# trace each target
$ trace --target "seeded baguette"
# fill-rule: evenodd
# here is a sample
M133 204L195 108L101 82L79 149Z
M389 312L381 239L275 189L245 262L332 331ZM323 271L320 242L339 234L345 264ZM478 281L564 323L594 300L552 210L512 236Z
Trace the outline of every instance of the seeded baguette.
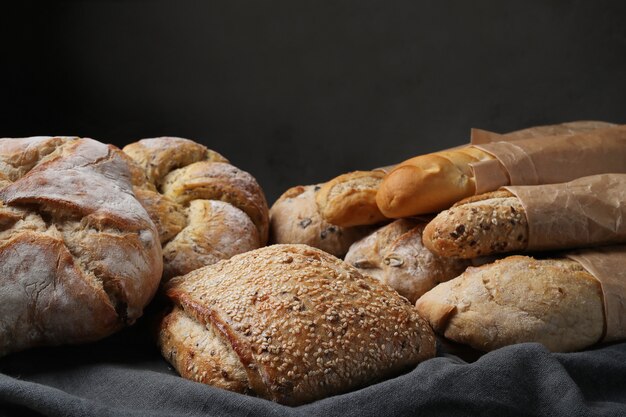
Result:
M385 170L377 170L373 171L357 171L344 174L339 176L324 184L317 194L316 201L322 218L329 223L339 226L348 227L362 225L369 225L379 223L387 219L378 208L376 201L376 195L385 175Z
M549 259L539 260L525 256L511 256L486 265L469 268L457 278L439 285L422 296L415 305L420 314L427 319L436 332L455 342L469 345L478 350L489 351L511 344L527 342L539 342L555 353L584 349L598 342L602 336L605 322L601 287L598 281L577 262L567 259Z
M273 245L233 257L173 279L166 284L166 293L176 306L162 321L159 339L163 354L183 377L290 405L298 405L358 388L400 373L435 355L435 343L432 331L410 303L390 288L369 277L362 275L348 264L320 250L303 245Z
M486 255L522 250L526 249L528 242L528 224L524 208L518 198L508 191L502 190L471 197L458 202L451 208L440 213L425 227L423 237L424 245L431 251L440 256L468 259Z

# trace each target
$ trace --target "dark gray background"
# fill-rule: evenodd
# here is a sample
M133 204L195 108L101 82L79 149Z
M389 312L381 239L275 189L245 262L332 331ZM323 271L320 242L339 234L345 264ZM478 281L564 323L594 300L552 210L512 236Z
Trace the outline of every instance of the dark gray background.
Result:
M416 154L463 143L471 126L504 132L532 125L580 119L599 119L626 123L626 1L373 1L369 0L277 1L103 1L22 3L18 6L2 6L0 13L0 136L17 136L62 134L87 136L121 145L140 138L161 135L176 135L195 139L224 154L235 164L255 175L266 191L270 203L289 186L323 181L345 171L391 164Z

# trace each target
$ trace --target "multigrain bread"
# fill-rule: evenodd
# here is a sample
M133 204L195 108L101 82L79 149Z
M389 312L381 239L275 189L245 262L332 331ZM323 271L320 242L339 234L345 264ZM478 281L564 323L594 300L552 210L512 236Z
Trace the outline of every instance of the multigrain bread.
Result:
M262 189L251 175L230 164L222 155L188 139L173 137L162 137L141 140L125 146L124 151L139 169L135 171L134 180L135 192L157 226L163 247L165 279L184 274L197 268L261 246L267 243L269 228L269 217L267 204Z
M62 137L33 137L17 139L0 139L0 176L3 180L0 196L0 355L37 346L81 343L98 340L132 323L138 318L158 287L162 270L161 248L158 233L145 210L133 194L130 169L119 149L90 139Z
M488 161L493 161L500 176L507 179L507 170L493 155L478 148L466 146L460 148L421 155L407 160L399 164L387 174L379 187L376 197L377 205L384 216L391 218L398 218L437 212L448 208L454 203L464 198L476 194L476 180L470 164ZM547 134L570 135L578 134L613 126L612 124L602 122L582 121L559 125L534 127L498 136L499 140L505 141L531 139Z
M599 341L603 333L605 323L601 288L599 282L577 262L567 259L547 259L539 260L524 256L510 256L491 264L469 268L457 278L439 285L421 297L417 302L416 306L420 314L427 319L436 332L455 342L469 345L478 350L488 351L512 344L526 342L536 342L544 344L551 351L562 352L579 350L590 346Z
M341 175L322 185L316 196L319 211L322 217L326 222L343 227L348 227L362 225L369 225L379 223L387 219L380 211L376 202L376 195L385 175L385 170L375 170L373 171L355 171Z
M423 237L424 245L431 251L440 256L469 259L485 255L524 250L528 244L528 223L524 208L518 198L506 189L470 197L457 203L451 208L440 213L425 227Z
M440 257L425 248L422 242L422 234L427 223L423 220L407 218L397 220L379 229L365 238L353 244L346 256L345 260L360 270L363 274L367 274L390 286L413 303L423 294L438 284L458 276L472 262L464 260Z
M371 226L342 227L329 223L322 219L317 206L315 197L322 185L294 186L283 193L270 209L270 243L285 243L306 244L323 250L333 255L340 257L344 256L352 243L360 239L373 230Z
M183 377L239 392L243 392L293 406L351 390L400 373L435 355L435 344L432 331L409 302L390 288L367 276L363 276L348 264L320 250L303 245L273 245L233 257L173 279L166 286L166 294L175 304L174 310L163 320L159 337L162 353Z

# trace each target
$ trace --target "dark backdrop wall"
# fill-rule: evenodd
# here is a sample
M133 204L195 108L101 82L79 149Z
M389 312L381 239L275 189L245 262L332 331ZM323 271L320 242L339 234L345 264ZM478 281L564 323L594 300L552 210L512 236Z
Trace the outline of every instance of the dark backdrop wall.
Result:
M626 123L626 1L408 1L330 1L246 1L218 0L214 1L141 1L19 2L19 6L2 6L0 13L0 136L20 136L60 134L88 136L119 145L145 137L175 135L195 139L224 154L236 165L256 176L266 191L270 203L289 186L323 181L343 172L391 164L417 154L465 143L470 126L503 132L533 125L580 119L598 119Z

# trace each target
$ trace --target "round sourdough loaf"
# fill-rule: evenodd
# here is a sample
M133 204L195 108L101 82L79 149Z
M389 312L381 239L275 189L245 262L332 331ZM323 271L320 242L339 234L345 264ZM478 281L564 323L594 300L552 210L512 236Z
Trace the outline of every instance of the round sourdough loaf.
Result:
M17 139L0 139L0 355L37 346L89 342L105 337L138 318L158 287L162 271L161 248L157 231L146 211L134 196L131 181L132 174L120 150L93 140L61 137L34 137Z
M274 245L236 256L170 280L166 285L166 294L174 302L174 308L161 323L159 340L163 354L183 377L234 391L251 394L285 404L297 405L355 389L398 374L435 355L435 341L432 331L410 303L389 287L361 274L352 266L325 252L305 245Z
M159 229L164 257L164 279L184 274L198 268L265 245L268 239L269 223L268 207L262 189L250 174L232 165L220 154L190 140L176 137L161 137L141 140L126 146L123 150L136 163L135 192Z

